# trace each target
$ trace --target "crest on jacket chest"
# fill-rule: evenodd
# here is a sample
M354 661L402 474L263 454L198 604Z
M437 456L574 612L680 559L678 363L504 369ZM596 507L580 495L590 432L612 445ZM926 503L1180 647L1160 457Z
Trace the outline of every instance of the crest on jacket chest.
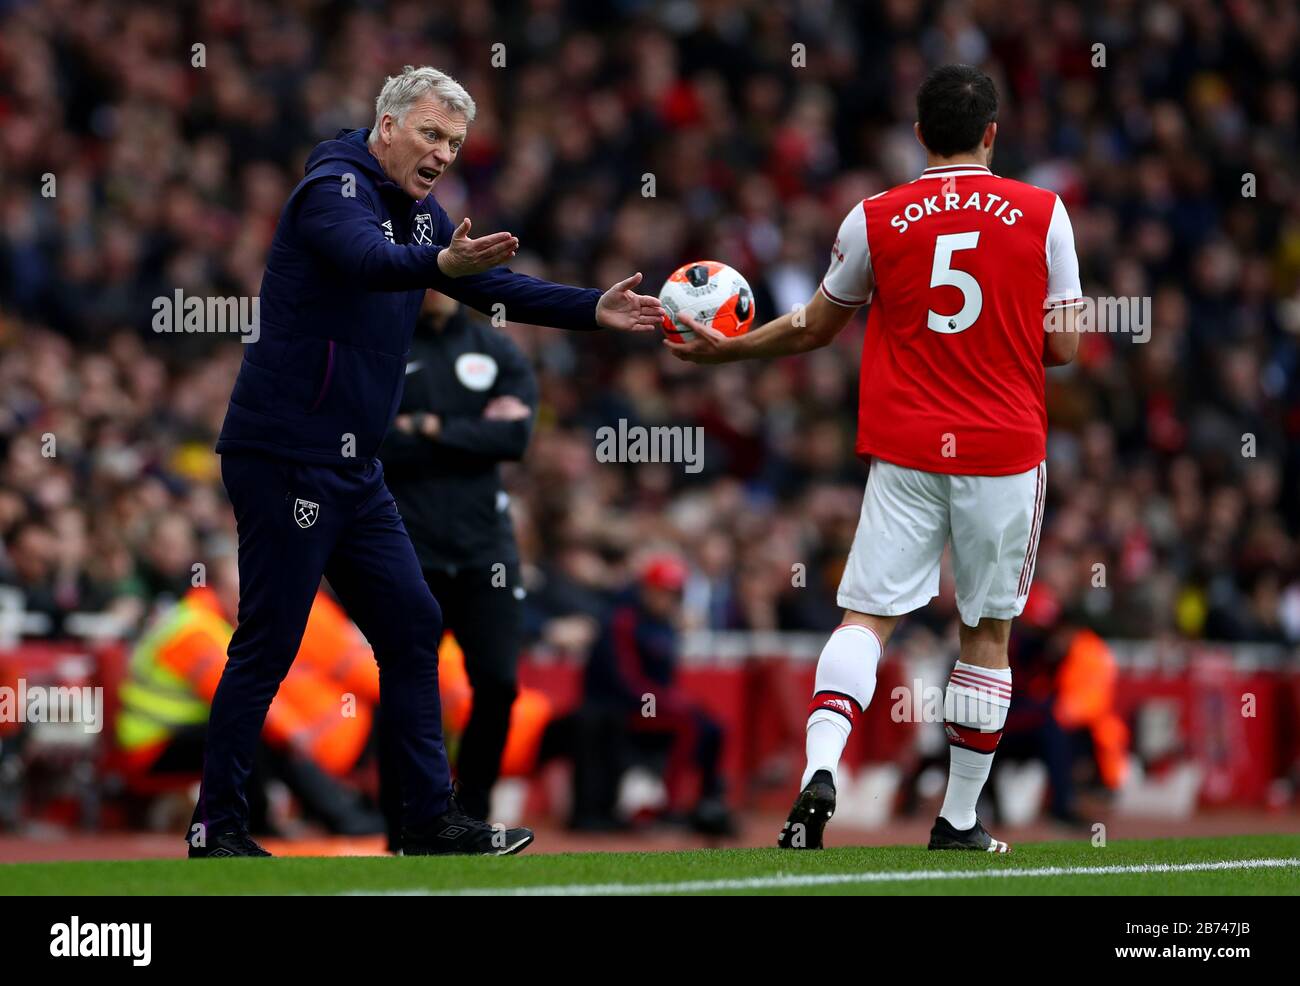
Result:
M433 245L433 223L431 213L417 213L414 218L413 238L416 243L423 245Z

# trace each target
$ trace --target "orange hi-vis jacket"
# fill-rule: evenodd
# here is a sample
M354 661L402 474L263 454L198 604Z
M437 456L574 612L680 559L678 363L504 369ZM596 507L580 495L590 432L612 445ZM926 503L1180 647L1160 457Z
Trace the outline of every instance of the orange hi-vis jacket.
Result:
M268 712L263 734L269 742L310 757L319 767L336 776L347 774L355 764L369 736L379 692L378 671L369 646L338 605L322 591L314 601L300 649ZM227 648L234 629L221 610L214 592L207 587L192 589L138 644L121 690L121 708L117 724L118 741L133 765L143 768L153 761L178 727L206 721L209 707L226 661Z
M1091 734L1099 773L1107 788L1116 789L1123 784L1129 771L1128 752L1129 731L1123 720L1114 710L1114 693L1118 670L1113 656L1103 640L1097 634L1085 629L1074 633L1057 675L1057 696L1054 713L1061 726L1067 729L1087 728Z
M554 706L550 699L538 689L521 686L512 706L505 747L502 754L500 772L503 777L527 777L535 768L543 734L554 714ZM472 711L473 691L466 668L464 654L454 636L447 631L439 645L439 679L445 737L450 747L458 742L466 727Z

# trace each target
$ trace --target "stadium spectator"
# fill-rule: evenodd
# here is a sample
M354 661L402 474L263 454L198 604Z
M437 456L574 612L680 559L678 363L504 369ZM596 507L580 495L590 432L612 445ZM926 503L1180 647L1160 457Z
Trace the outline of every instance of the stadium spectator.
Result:
M371 729L378 698L378 676L370 649L336 604L323 590L315 600L295 666L272 704L255 761L250 795L251 829L259 832L274 831L265 790L267 780L278 779L296 796L305 815L344 835L382 831L384 820L342 781L357 765L372 743ZM116 736L126 778L173 779L182 784L196 780L201 772L209 711L234 627L240 577L233 556L214 557L207 566L212 584L191 589L148 628L132 654L127 678L119 691L122 708L116 722ZM346 706L351 714L340 716L337 711Z
M660 754L667 755L662 772L667 790L668 817L686 820L697 830L711 834L728 834L734 826L725 802L719 765L724 737L721 728L712 716L684 693L678 683L679 631L687 569L679 557L660 553L646 559L635 584L616 601L588 660L581 708L561 728L571 731L571 752L575 760L575 812L573 823L576 828L604 828L616 823L615 800L623 770L636 760ZM692 781L697 782L693 806L686 805Z

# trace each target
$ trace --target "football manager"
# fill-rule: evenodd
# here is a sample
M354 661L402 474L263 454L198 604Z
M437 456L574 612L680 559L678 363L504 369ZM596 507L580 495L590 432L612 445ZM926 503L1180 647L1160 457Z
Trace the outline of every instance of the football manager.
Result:
M471 239L469 217L455 227L431 193L465 142L476 104L460 84L438 69L407 67L381 88L372 129L345 131L316 147L282 212L268 255L260 295L260 338L246 348L216 449L237 522L240 589L238 621L211 708L202 784L187 840L191 857L269 855L248 836L245 788L267 711L296 654L322 575L371 645L379 667L382 715L392 733L402 796L402 849L406 854L518 852L533 840L528 829L496 829L462 811L453 795L442 734L436 653L444 621L375 456L402 397L405 362L425 290L430 287L488 314L499 303L510 320L571 330L653 331L663 315L658 299L633 292L642 277L636 273L603 292L545 282L500 266L518 251L518 240L506 231Z

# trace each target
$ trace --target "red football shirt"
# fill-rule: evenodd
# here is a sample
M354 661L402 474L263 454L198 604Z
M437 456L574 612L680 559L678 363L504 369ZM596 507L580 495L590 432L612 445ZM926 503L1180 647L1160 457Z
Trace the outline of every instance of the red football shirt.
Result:
M1078 267L1068 214L1056 193L995 175L979 165L928 168L919 179L873 196L854 208L842 223L821 290L834 303L849 306L871 303L861 368L858 453L929 472L972 475L1008 475L1033 469L1045 458L1046 424L1043 364L1045 309L1081 303Z

